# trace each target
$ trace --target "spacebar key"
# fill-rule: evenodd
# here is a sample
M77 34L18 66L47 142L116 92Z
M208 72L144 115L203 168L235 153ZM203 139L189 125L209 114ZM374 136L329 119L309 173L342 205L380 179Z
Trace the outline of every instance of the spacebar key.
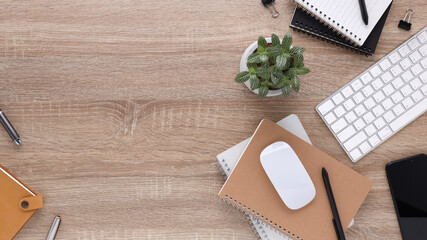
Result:
M353 148L357 146L365 140L366 140L367 136L364 131L362 131L360 132L351 138L346 142L345 141L344 146L347 150L348 151L352 150Z
M423 100L414 106L405 113L391 123L390 126L393 131L396 131L403 127L417 117L426 111L427 105L427 98L424 98Z

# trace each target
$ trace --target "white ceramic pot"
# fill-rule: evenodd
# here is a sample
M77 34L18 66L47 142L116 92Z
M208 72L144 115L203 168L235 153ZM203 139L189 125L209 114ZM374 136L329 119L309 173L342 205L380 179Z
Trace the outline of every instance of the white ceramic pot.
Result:
M253 43L246 49L241 58L240 65L240 70L241 72L246 71L248 71L247 62L248 57L256 50L258 46L257 41L256 41ZM278 90L269 90L267 97L277 96L282 94L282 92L279 88ZM258 89L252 90L251 90L250 86L250 82L249 80L245 82L245 85L253 92L258 95ZM267 43L271 43L271 38L266 38Z

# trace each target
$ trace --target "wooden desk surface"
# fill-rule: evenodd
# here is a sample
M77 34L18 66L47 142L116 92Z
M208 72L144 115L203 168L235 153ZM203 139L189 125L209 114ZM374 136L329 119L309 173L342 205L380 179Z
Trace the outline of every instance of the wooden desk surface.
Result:
M205 1L174 0L158 1L9 1L0 3L0 105L23 138L23 146L16 147L4 131L0 130L0 162L36 192L44 195L45 206L32 217L15 239L44 239L55 214L60 214L64 219L56 239L256 239L244 216L219 201L217 194L224 181L215 166L217 154L249 136L263 117L276 121L294 112L300 117L314 145L373 181L373 188L356 217L354 226L347 233L348 239L400 239L400 233L384 171L386 162L427 151L427 115L423 115L356 164L351 162L313 108L318 103L425 26L427 22L427 1L394 1L374 57L366 57L293 31L294 45L306 47L305 62L312 72L302 78L300 94L289 97L277 97L261 100L244 86L233 81L239 70L240 57L246 47L261 35L279 34L281 38L288 31L293 7L288 1L276 1L281 16L275 20L258 1L229 0ZM414 9L412 30L408 32L397 28L398 21L404 16L407 6Z

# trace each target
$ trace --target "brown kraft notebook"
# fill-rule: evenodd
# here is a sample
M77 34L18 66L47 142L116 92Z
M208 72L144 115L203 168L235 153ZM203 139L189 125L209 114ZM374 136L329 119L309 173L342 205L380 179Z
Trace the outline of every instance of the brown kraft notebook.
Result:
M336 235L332 220L333 216L323 181L321 168L325 167L328 171L333 191L344 231L352 220L366 197L372 185L371 181L343 164L267 119L262 120L230 176L219 193L220 197L229 203L247 214L254 216L288 236L305 240L336 239ZM290 210L283 202L271 183L260 163L260 154L263 149L276 141L283 141L289 144L298 156L311 178L316 188L316 195L312 202L298 210Z

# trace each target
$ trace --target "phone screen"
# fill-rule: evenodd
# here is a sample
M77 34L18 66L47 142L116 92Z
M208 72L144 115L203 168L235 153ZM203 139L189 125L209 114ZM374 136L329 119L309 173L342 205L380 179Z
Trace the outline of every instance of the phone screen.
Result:
M386 167L386 171L398 219L403 239L405 240L422 239L427 239L427 155L423 154L422 154L389 163Z

